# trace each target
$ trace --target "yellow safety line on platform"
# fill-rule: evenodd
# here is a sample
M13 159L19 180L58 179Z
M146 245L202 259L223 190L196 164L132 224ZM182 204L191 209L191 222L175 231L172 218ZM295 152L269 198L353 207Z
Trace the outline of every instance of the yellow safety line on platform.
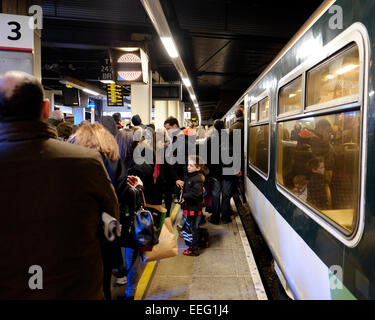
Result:
M148 263L145 268L139 281L135 295L134 300L142 300L143 297L148 285L154 269L156 265L156 261L155 261Z

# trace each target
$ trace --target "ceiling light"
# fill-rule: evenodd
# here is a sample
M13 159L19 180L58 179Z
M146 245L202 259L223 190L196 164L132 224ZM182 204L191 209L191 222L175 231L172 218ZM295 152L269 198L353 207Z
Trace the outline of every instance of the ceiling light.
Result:
M331 80L332 79L336 76L330 74L328 76L327 74L327 79Z
M116 83L112 80L101 80L99 81L105 84L109 84Z
M360 66L358 65L356 65L350 64L336 71L337 74L341 75L358 67Z
M161 40L168 53L171 58L177 58L179 55L172 38L170 37L161 37Z
M296 94L289 94L289 98L292 98L296 96Z
M84 88L83 91L90 94L98 96L96 95L98 95L100 94L96 92L88 89L86 88Z
M186 87L190 87L191 86L191 82L190 82L189 78L182 78L182 80Z
M191 99L194 100L196 99L196 96L194 95L190 95Z

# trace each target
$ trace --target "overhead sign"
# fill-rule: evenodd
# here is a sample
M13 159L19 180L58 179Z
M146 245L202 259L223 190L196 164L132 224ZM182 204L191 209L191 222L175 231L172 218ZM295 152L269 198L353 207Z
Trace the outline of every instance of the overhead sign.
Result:
M103 65L101 65L100 80L112 80L112 68L109 59L105 59Z
M180 84L153 84L152 87L152 99L155 100L174 100L181 101L182 99L182 85Z
M184 112L184 119L191 119L191 112Z
M122 86L120 85L114 84L110 83L112 84L107 84L107 105L110 106L124 106L123 93Z
M34 47L34 31L29 25L29 20L33 18L29 16L16 15L0 14L0 49L4 50L8 50L27 51L32 52Z
M113 80L119 83L141 83L148 84L149 60L147 54L140 48L112 48L109 50L110 56L113 76Z

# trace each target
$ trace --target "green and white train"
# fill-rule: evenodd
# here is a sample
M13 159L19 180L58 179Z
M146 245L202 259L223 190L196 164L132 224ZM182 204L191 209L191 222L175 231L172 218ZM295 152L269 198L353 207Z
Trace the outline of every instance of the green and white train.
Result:
M324 2L269 66L249 88L225 116L227 123L232 121L235 109L243 103L245 110L245 182L246 198L255 219L273 255L277 272L281 281L289 294L295 299L375 299L375 165L375 100L375 68L374 64L375 26L375 0L331 0Z

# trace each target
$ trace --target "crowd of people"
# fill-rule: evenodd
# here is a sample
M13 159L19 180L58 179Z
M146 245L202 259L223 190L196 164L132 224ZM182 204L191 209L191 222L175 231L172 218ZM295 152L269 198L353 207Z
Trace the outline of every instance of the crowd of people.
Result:
M74 126L65 121L62 112L56 109L49 118L50 102L43 98L43 88L37 79L25 73L9 72L0 77L0 149L1 179L8 182L1 185L3 209L0 255L8 259L1 259L0 290L0 299L111 299L111 278L113 271L117 270L118 283L127 282L124 300L133 300L142 267L138 247L126 247L124 251L120 246L106 241L101 230L101 214L105 212L119 221L123 212L134 212L141 206L144 197L146 204L165 207L169 217L174 201L181 199L183 219L191 226L192 240L183 254L190 256L199 256L199 226L204 218L204 211L212 214L208 222L215 224L231 222L230 199L242 174L243 149L240 156L241 170L231 175L224 175L222 169L232 164L222 160L221 153L226 152L234 161L233 142L230 138L228 147L222 142L233 135L233 129L241 130L243 140L243 110L236 110L236 123L226 130L223 120L216 120L211 128L195 127L191 124L181 128L177 118L169 117L164 121L164 128L155 129L153 124L144 125L139 115L133 116L130 124L122 125L120 113L101 117L97 123L82 122L79 126ZM43 290L31 290L28 284L29 266L38 265L43 269ZM206 150L206 157L199 154L202 149ZM137 161L137 156L147 160L142 162Z

